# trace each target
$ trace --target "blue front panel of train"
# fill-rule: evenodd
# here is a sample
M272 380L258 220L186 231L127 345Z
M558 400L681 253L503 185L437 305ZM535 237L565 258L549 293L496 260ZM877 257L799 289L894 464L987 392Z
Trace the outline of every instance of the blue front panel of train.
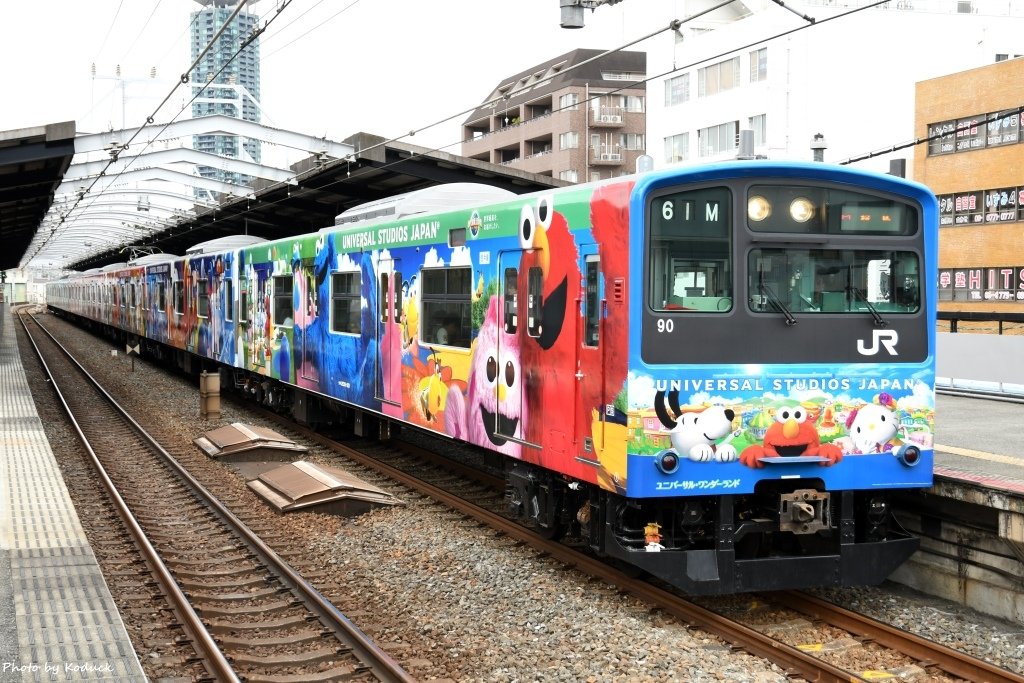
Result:
M662 319L684 327L691 338L701 339L701 316L682 312L662 314L646 306L644 285L630 289L630 345L628 390L629 432L626 482L619 482L621 491L633 498L752 493L760 480L799 479L820 481L826 490L930 487L933 466L937 231L937 207L933 195L923 186L870 173L813 164L763 162L761 166L733 164L706 165L686 177L655 172L641 177L631 197L630 264L634 284L644 283L646 244L644 218L650 193L690 183L726 183L738 177L794 178L794 183L822 182L903 197L920 207L924 239L903 247L921 251L924 305L918 315L878 326L866 312L855 339L831 333L823 318L803 317L798 325L787 325L781 314L768 321L794 345L794 359L806 355L808 362L736 363L645 363L642 354L644 328ZM736 324L732 346L749 345L753 350L765 341L743 324L751 315L744 302L743 273L738 273L732 318ZM825 362L814 359L816 346L838 343L858 347L864 362ZM734 255L738 271L745 268L746 249L758 248L737 220L738 245ZM911 341L926 352L912 362L901 362L897 342ZM734 213L745 212L745 200L738 194ZM880 241L872 236L864 241L872 249Z

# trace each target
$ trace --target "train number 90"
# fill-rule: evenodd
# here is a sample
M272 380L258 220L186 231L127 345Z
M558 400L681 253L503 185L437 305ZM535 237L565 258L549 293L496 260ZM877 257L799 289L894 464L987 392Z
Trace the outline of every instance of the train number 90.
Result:
M672 333L674 326L674 322L672 319L660 318L656 322L657 332L662 333Z

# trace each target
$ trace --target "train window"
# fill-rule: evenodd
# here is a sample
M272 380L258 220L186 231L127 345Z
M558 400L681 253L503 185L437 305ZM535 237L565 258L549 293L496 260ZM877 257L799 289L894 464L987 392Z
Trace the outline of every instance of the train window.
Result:
M247 323L249 319L249 284L248 280L244 278L240 280L240 287L238 309L238 321L240 324Z
M222 282L222 289L224 298L224 302L222 308L225 321L233 321L233 281L229 278L225 278Z
M518 270L515 268L506 268L504 280L504 328L506 333L513 334L518 330Z
M166 286L164 282L159 282L157 285L157 307L160 312L165 312L166 308Z
M465 246L467 239L467 228L454 228L449 230L448 239L449 247L455 248L453 247Z
M471 337L471 283L472 269L468 267L429 268L421 271L421 294L422 310L421 321L425 341L456 347L469 348Z
M751 250L748 262L748 286L750 309L756 312L776 312L788 317L793 313L840 313L869 314L876 317L889 313L916 313L920 308L921 299L918 255L914 252L863 250L771 248Z
M856 192L821 187L780 185L761 185L751 187L748 193L747 224L753 232L766 233L840 234L909 236L916 233L918 226L918 211L911 205L888 198Z
M585 295L584 300L584 332L583 345L597 348L599 341L600 305L599 292L599 256L589 254L586 258L584 278Z
M389 322L389 313L387 304L389 284L389 275L386 271L380 274L378 293L378 314L380 322L385 323Z
M183 314L184 310L184 290L182 281L174 281L172 287L172 293L174 312L179 315Z
M673 192L652 196L649 208L648 305L656 311L690 311L706 313L724 313L732 310L733 292L732 273L731 192L725 187L712 187L680 192Z
M149 292L148 287L148 283L144 281L141 285L142 291L142 307L144 311L148 311L150 307L150 304L148 296Z
M286 326L293 326L293 276L289 275L285 276L277 276L273 277L273 321L274 325Z
M361 317L360 312L361 274L357 272L344 272L331 274L331 330L335 332L361 334Z
M209 317L209 294L208 287L210 282L206 279L200 279L197 281L198 297L198 308L197 313L198 317L207 318Z
M403 311L403 290L402 286L403 280L400 270L394 273L394 280L395 284L394 291L394 319L400 322L402 321Z
M543 309L543 296L542 292L543 272L540 267L531 267L528 274L527 325L527 333L532 337L539 337L541 333L541 312Z

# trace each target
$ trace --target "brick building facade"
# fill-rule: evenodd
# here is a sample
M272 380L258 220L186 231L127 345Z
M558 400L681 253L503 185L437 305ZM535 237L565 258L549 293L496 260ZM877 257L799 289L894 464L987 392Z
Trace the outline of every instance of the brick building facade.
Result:
M584 182L615 177L634 172L637 157L645 153L646 109L645 85L646 53L622 51L602 56L600 50L577 49L502 80L483 104L470 114L463 124L462 156L573 182Z
M1024 189L1024 58L1017 58L921 82L916 85L915 132L919 136L941 135L915 151L913 178L930 187L940 200L939 266L939 310L1005 313L1024 313L1024 204L1019 196Z

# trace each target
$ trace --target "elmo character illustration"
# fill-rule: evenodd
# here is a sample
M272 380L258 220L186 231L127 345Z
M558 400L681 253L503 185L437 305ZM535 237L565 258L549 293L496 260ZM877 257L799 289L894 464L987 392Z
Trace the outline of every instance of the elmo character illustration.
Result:
M796 462L800 457L815 456L826 458L820 463L824 466L830 466L842 460L842 449L832 444L822 444L814 423L808 419L808 412L802 406L781 408L776 414L776 422L769 427L765 434L762 445L753 444L744 449L740 455L740 462L750 467L764 467L762 459L768 457L780 457L793 458Z
M578 476L588 476L585 468L577 463L568 449L573 438L574 408L576 401L576 353L580 313L578 305L581 279L576 245L565 217L554 209L552 196L546 195L522 207L519 228L520 246L524 251L521 266L522 278L539 278L540 294L537 310L527 310L526 316L530 330L520 349L522 364L528 375L524 378L527 398L527 413L532 416L543 415L545 419L532 421L527 428L527 440L544 446L540 449L529 449L522 454L525 459Z

